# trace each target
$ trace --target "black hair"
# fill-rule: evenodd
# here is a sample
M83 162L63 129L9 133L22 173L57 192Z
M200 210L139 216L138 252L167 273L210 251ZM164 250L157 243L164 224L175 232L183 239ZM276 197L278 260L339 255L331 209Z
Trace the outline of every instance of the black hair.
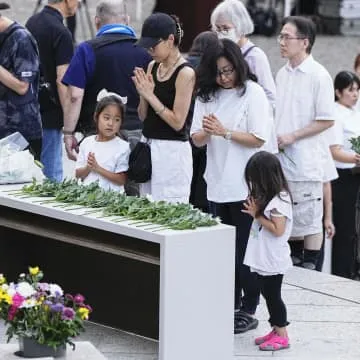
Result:
M176 32L174 35L174 45L179 47L181 43L184 36L184 32L182 27L182 23L180 21L179 17L173 14L169 16L174 20L176 27ZM165 38L164 40L166 40Z
M193 42L188 54L190 56L201 56L204 52L206 48L211 47L215 47L219 41L217 35L212 31L205 31L198 34L193 41Z
M279 160L275 155L265 151L260 151L256 153L249 159L245 168L245 178L249 191L249 196L254 199L257 205L258 209L256 216L263 215L266 207L271 200L277 195L281 196L281 192L286 192L290 194L290 190Z
M316 38L316 26L312 20L308 18L300 16L290 16L288 17L287 17L283 20L282 25L288 24L289 23L295 26L297 30L297 35L301 38L308 39L309 43L309 44L306 50L307 53L310 54Z
M106 107L110 105L114 105L117 106L121 115L121 119L122 123L124 120L125 112L126 108L121 99L113 95L111 95L103 98L97 103L94 114L94 120L96 124L97 127L98 125L99 115L103 112Z
M338 90L341 94L346 88L351 87L355 84L357 84L359 89L360 89L360 80L358 76L354 73L349 71L340 71L336 76L334 82L334 87L335 91ZM339 99L335 92L335 100L338 101Z
M217 60L222 57L226 58L233 66L236 74L235 86L240 88L244 86L246 81L249 80L258 81L255 75L251 73L247 63L243 56L240 48L234 41L227 39L221 39L213 46L206 48L204 52L200 63L196 71L196 83L195 88L196 94L200 97L202 101L207 102L211 100L220 87L217 83L216 80L218 70L217 67Z

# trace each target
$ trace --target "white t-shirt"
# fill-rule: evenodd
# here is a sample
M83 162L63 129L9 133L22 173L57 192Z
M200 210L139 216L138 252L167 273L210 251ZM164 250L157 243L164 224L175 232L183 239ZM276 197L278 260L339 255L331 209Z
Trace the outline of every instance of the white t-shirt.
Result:
M265 228L255 219L251 228L247 247L244 259L244 264L250 267L252 272L256 272L262 275L269 275L284 274L292 265L288 240L291 234L293 220L291 196L286 192L282 192L271 200L264 210L264 216L270 219L271 213L275 211L286 217L285 231L282 235L277 237Z
M331 155L330 146L335 144L335 133L334 126L331 127L320 134L321 141L323 142L322 152L323 156L323 182L329 182L338 178L338 174L336 169L335 162Z
M276 79L277 92L275 120L276 131L277 135L281 135L291 133L307 126L314 120L334 120L333 108L334 106L334 94L333 83L331 77L325 68L313 59L310 54L297 68L292 68L289 63L279 70ZM323 172L321 150L321 141L319 141L319 135L309 137L299 140L285 148L285 154L280 152L279 156L286 178L291 181L322 181L324 176Z
M128 161L130 152L130 148L128 143L120 138L116 137L108 141L100 142L96 140L97 135L93 135L84 139L80 146L79 152L76 164L76 169L86 166L88 155L92 151L95 155L95 157L98 164L105 169L114 173L126 172L128 169ZM124 191L124 187L111 182L102 176L95 172L91 171L82 183L85 185L89 184L95 181L99 181L99 186L104 189L109 190L116 190L122 192Z
M246 92L241 96L242 89L220 89L213 100L205 103L198 98L196 99L192 125L191 130L191 135L202 130L202 123L204 115L214 114L227 130L246 132L252 134L258 138L266 141L271 131L272 121L269 115L269 103L262 87L256 83L251 81L246 81ZM204 177L207 183L207 196L208 200L219 203L240 201L246 199L248 195L248 191L244 176L245 167L250 157L261 149L247 147L232 140L227 140L220 136L211 136L207 146L207 163Z
M336 119L334 127L334 131L335 135L334 144L342 146L344 151L352 154L356 154L351 148L350 138L351 138L360 136L360 112L352 108L348 108L336 102L335 107L335 115ZM335 161L336 167L340 169L346 169L353 168L356 164L337 162L339 161Z

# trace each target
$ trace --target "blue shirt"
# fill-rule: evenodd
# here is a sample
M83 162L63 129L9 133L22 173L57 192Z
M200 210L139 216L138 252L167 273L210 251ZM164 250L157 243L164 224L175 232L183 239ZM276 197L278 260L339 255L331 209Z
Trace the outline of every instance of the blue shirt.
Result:
M28 91L24 95L20 95L5 86L0 82L1 93L3 94L0 99L0 139L17 131L19 132L28 140L38 139L42 137L41 119L38 101L39 73L39 58L35 40L28 31L17 23L13 23L4 32L0 33L1 38L5 36L15 27L19 27L5 40L1 48L0 55L0 65L20 80L29 83Z

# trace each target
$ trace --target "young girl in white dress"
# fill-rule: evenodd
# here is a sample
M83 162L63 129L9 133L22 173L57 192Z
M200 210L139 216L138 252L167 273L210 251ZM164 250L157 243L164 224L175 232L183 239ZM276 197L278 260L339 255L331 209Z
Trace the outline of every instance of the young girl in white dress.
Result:
M82 180L85 185L93 182L98 181L100 187L107 190L115 190L123 192L125 183L127 178L128 162L130 151L129 144L118 136L121 124L124 117L126 100L128 99L102 89L98 95L97 99L98 103L95 111L94 118L97 129L97 134L86 137L80 144L79 153L76 165L76 177Z
M286 307L281 297L281 290L284 273L292 266L288 241L291 234L292 226L292 201L287 182L278 159L275 155L261 150L250 158L245 169L245 178L249 191L249 195L243 211L254 218L243 263L250 267L251 271L256 273L259 281L261 293L265 299L270 316L269 320L272 330L266 335L255 339L255 344L259 346L259 350L272 351L289 348L289 340L286 328L288 324Z

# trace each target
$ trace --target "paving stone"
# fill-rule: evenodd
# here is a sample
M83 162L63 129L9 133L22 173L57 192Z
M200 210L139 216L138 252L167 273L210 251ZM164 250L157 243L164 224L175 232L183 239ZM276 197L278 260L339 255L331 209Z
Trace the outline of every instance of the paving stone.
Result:
M66 357L56 358L60 360L62 359L71 360L107 360L90 342L75 342L76 348L73 352L70 347L67 350ZM4 345L0 345L0 360L19 360L19 357L13 354L18 350L18 344L8 344ZM53 357L34 358L32 359L47 360L53 360Z

